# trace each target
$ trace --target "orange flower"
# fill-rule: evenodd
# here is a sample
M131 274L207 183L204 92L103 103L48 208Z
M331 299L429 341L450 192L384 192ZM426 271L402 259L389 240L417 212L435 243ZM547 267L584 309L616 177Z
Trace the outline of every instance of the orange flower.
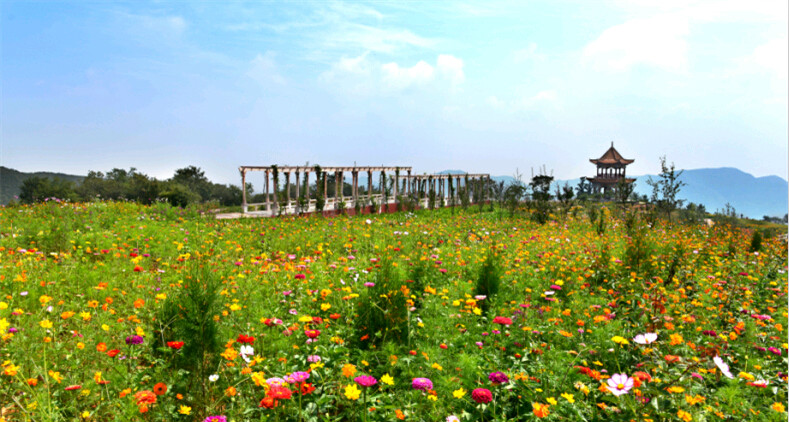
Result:
M234 386L230 386L225 390L224 394L229 397L235 396L237 392L236 388L232 387Z
M401 420L403 420L405 419L405 415L404 414L400 409L396 409L395 413L397 418Z
M163 383L160 382L155 385L153 390L155 394L159 396L164 395L167 391L167 385Z
M532 403L533 407L533 414L539 418L542 418L547 416L550 414L549 410L549 406L546 404L536 403Z
M99 342L101 343L97 344L96 349L98 352L105 352L107 348L107 346L104 342Z
M139 406L156 403L157 399L156 400L156 395L152 392L148 390L145 390L138 392L134 395L137 405Z

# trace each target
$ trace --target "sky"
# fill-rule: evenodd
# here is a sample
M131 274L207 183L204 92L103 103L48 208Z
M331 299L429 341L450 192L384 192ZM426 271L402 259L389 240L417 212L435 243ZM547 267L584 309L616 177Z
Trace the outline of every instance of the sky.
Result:
M410 166L419 174L454 169L497 175L523 174L525 180L542 165L559 180L595 174L589 159L601 156L612 143L624 157L635 159L627 174L656 174L663 155L678 168L736 167L756 176L778 175L786 179L789 156L787 65L787 1L742 1L644 0L640 1L388 2L184 2L68 2L0 1L0 164L23 171L56 171L75 174L129 167L164 180L178 168L195 164L213 181L240 185L238 165L377 165Z

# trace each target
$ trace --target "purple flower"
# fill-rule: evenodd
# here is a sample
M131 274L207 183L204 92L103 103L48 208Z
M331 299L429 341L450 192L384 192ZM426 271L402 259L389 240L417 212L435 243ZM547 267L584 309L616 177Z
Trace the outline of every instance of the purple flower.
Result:
M377 384L377 380L372 376L366 375L361 375L363 376L358 376L354 378L354 381L358 384L364 387L369 387L374 385Z
M509 379L507 375L501 372L497 371L489 374L488 377L491 382L495 384L502 384L506 383L510 380Z
M127 345L138 345L143 343L144 342L144 338L138 335L134 335L126 338L125 341Z
M425 391L434 389L433 388L433 384L431 380L427 378L414 378L412 381L412 387L415 389Z

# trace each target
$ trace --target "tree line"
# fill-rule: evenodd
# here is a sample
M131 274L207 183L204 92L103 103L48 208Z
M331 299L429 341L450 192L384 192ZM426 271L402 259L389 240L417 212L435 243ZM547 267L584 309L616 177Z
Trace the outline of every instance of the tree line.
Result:
M36 176L25 179L20 186L19 200L23 203L41 202L51 199L74 201L113 200L126 200L149 204L159 201L182 207L194 203L215 202L223 206L240 205L242 200L242 189L237 186L214 183L208 180L203 170L194 166L177 169L171 179L159 180L138 171L133 167L128 170L115 168L107 173L92 171L79 183L56 178L49 178ZM251 184L246 187L251 192Z

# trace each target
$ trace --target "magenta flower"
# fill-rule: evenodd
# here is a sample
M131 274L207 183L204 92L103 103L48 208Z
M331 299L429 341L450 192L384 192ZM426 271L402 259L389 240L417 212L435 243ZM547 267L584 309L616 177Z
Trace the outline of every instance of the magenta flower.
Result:
M372 376L366 375L361 375L363 376L358 376L354 378L354 381L358 384L364 387L369 387L374 385L377 384L377 380Z
M481 404L488 403L492 401L492 394L489 389L482 388L478 388L473 390L471 396L474 401Z
M607 382L609 391L616 396L620 396L626 394L633 388L634 382L633 378L629 377L625 374L614 374Z
M310 378L310 374L306 372L300 371L298 371L293 373L288 377L286 377L286 381L289 383L300 383L304 382L308 379Z
M204 419L203 422L227 422L227 420L226 416L222 415L218 415L214 416L210 416Z
M414 389L421 390L425 391L434 389L433 388L433 384L431 380L427 378L414 378L412 381L412 386Z
M491 382L495 384L503 384L508 382L509 380L508 376L506 374L497 371L489 374L488 377Z

